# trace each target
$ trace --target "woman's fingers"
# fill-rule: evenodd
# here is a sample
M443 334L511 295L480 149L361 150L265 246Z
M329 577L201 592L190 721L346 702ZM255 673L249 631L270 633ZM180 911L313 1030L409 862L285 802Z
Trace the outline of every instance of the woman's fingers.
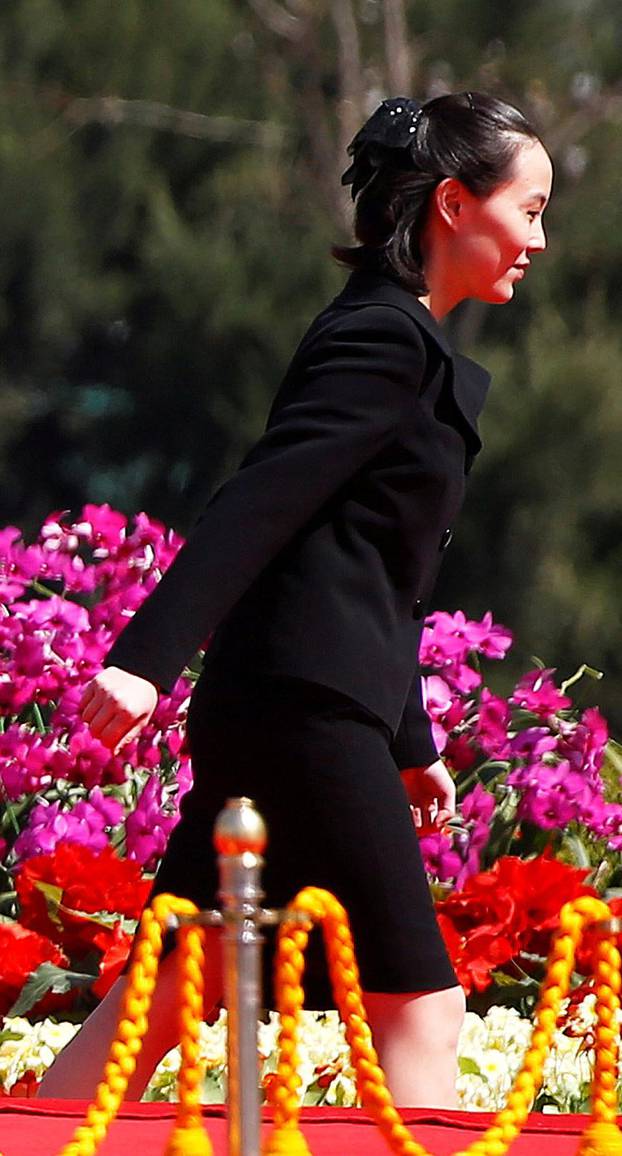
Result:
M112 716L97 736L101 742L115 753L130 741L142 728L146 720L141 719L138 725L131 725L136 721L128 718L126 714Z
M102 671L94 678L86 689L81 702L81 716L95 737L111 750L117 751L139 733L142 728L149 720L157 704L158 692L152 683L119 668L111 667Z

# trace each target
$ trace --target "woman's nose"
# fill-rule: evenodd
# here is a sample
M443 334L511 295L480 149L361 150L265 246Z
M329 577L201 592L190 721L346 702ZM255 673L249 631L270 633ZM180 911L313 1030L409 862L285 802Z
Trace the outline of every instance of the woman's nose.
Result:
M547 245L547 239L541 218L538 218L534 223L529 242L528 249L531 252L544 250Z

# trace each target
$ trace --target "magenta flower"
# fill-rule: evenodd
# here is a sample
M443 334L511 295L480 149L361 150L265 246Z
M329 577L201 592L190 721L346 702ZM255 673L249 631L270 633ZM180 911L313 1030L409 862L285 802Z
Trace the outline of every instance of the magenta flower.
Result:
M506 780L508 785L513 786L522 793L517 813L521 819L535 824L543 829L562 828L572 821L578 821L589 827L600 825L606 805L602 793L602 783L595 785L587 776L572 769L568 759L555 764L535 763L511 771Z
M0 736L0 778L7 796L11 800L18 800L21 796L45 790L53 781L52 763L58 743L54 735L43 736L25 726L13 726Z
M590 708L583 712L579 723L560 723L559 753L568 760L573 768L597 776L603 762L605 749L609 736L606 722L600 713L596 708Z
M66 778L75 783L81 783L88 789L103 785L124 783L126 776L125 762L120 756L116 756L93 736L85 724L81 724L70 736L68 747L69 758ZM124 752L124 758L127 757L127 747Z
M445 882L454 881L463 866L463 861L460 855L453 849L451 839L441 832L423 836L418 840L426 872L439 882Z
M464 822L480 822L488 825L494 813L496 804L494 797L481 783L477 783L471 792L465 796L460 805L460 812Z
M544 753L557 749L558 738L550 732L549 728L541 727L529 727L510 738L510 758L519 759L529 762L538 762Z
M607 844L610 849L618 852L622 851L622 804L607 803L604 807L600 820L594 823L595 832L598 836L607 840Z
M487 612L480 622L467 619L461 610L453 614L438 610L427 618L422 640L421 660L423 665L427 665L441 669L448 663L464 663L470 653L482 654L490 658L503 658L512 643L512 635L505 627L493 624L491 612Z
M481 749L490 757L497 759L504 759L509 755L510 745L508 738L508 729L511 723L511 713L509 705L506 700L493 695L487 688L483 688L481 695L475 733Z
M503 659L512 645L513 635L509 630L500 624L493 624L492 615L489 610L484 615L480 623L476 624L471 623L472 627L478 628L479 635L475 648L478 653L490 659Z
M42 552L40 547L36 545L25 547L21 540L21 531L14 527L10 526L0 530L0 603L10 604L16 598L21 597L25 590L40 571L42 560Z
M155 870L157 863L162 856L171 832L179 818L177 809L166 801L163 788L157 777L153 776L147 780L135 809L128 815L125 826L126 832L126 853L128 858L135 859L148 871Z
M572 700L561 693L552 680L553 669L537 669L527 673L518 683L510 699L510 703L543 718L547 718L562 710L568 709L572 704Z
M79 523L75 527L76 532L85 538L93 549L97 558L105 558L120 549L125 539L125 533L127 526L127 518L117 511L112 510L108 503L98 506L87 503L83 508Z
M48 805L44 803L37 804L31 811L27 825L18 837L14 845L14 853L17 861L38 855L53 852L59 842L77 843L88 847L95 852L103 850L109 843L109 831L123 820L124 808L119 802L105 796L97 789L92 792L89 801L81 800L70 809L63 809L58 802Z
M444 749L443 754L444 760L457 772L466 770L473 766L478 757L477 751L475 745L468 734L459 734L455 736L450 736Z

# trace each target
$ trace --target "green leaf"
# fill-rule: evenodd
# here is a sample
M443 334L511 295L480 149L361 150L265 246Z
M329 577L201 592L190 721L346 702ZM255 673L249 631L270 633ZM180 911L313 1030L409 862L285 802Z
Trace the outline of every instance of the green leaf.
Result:
M305 1107L316 1107L321 1105L326 1098L327 1088L319 1085L316 1082L306 1088L303 1102Z
M605 748L605 755L608 764L612 766L619 776L622 776L622 746L610 738Z
M481 1071L476 1061L468 1056L461 1056L459 1059L459 1071L461 1075L475 1075L479 1076L487 1083L489 1083L485 1075Z
M590 868L592 865L589 854L581 838L576 834L566 834L563 841L564 847L568 849L571 855L573 863L580 868Z
M69 915L76 919L95 924L107 928L111 927L121 921L121 917L117 913L105 911L87 912L72 908L62 903L63 889L53 884L39 880L35 882L35 886L45 897L48 915L50 919L59 929L64 930L62 920L58 917L62 913Z
M38 879L35 883L35 888L43 894L46 902L47 913L51 921L62 931L63 925L58 915L63 893L63 889L56 885Z
M5 1042L22 1040L24 1037L23 1033L13 1031L9 1029L0 1032L0 1046Z
M35 971L31 973L18 998L6 1014L10 1017L22 1016L32 1009L49 991L55 994L64 994L73 988L91 985L94 976L61 968L49 962L43 962Z

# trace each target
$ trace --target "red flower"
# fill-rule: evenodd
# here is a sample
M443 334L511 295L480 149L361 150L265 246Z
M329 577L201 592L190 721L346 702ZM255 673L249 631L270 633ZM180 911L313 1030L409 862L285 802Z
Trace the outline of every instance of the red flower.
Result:
M548 955L551 936L558 923L559 912L564 903L584 894L597 894L584 881L589 871L568 866L546 855L530 860L507 856L499 859L491 870L471 877L463 888L437 904L441 929L459 981L469 994L473 989L483 991L491 983L491 973L522 952Z
M104 954L99 964L99 976L93 985L91 990L99 998L103 998L122 971L128 957L133 938L122 931L120 925L116 924L114 930L114 937L105 945Z
M59 948L46 937L24 927L17 922L0 924L0 1015L6 1015L20 993L29 976L42 962L50 962L59 966L65 966L68 961ZM49 994L32 1009L37 1013L65 1007L71 1002L71 996L57 996Z
M40 932L61 945L70 954L80 958L95 946L105 950L115 937L113 915L139 918L150 888L150 882L142 877L140 868L134 861L120 859L110 847L96 854L84 845L64 843L58 845L53 853L33 857L23 862L17 870L15 883L19 901L21 922L30 929Z
M11 1087L10 1091L7 1092L0 1086L0 1097L30 1098L36 1096L40 1082L39 1078L33 1070L27 1070Z
M596 896L597 892L584 881L590 870L572 867L557 860L547 853L530 861L508 856L498 861L493 871L498 868L497 876L501 885L511 889L516 899L521 915L521 950L543 955L548 955L552 933L558 928L560 907L584 894Z

